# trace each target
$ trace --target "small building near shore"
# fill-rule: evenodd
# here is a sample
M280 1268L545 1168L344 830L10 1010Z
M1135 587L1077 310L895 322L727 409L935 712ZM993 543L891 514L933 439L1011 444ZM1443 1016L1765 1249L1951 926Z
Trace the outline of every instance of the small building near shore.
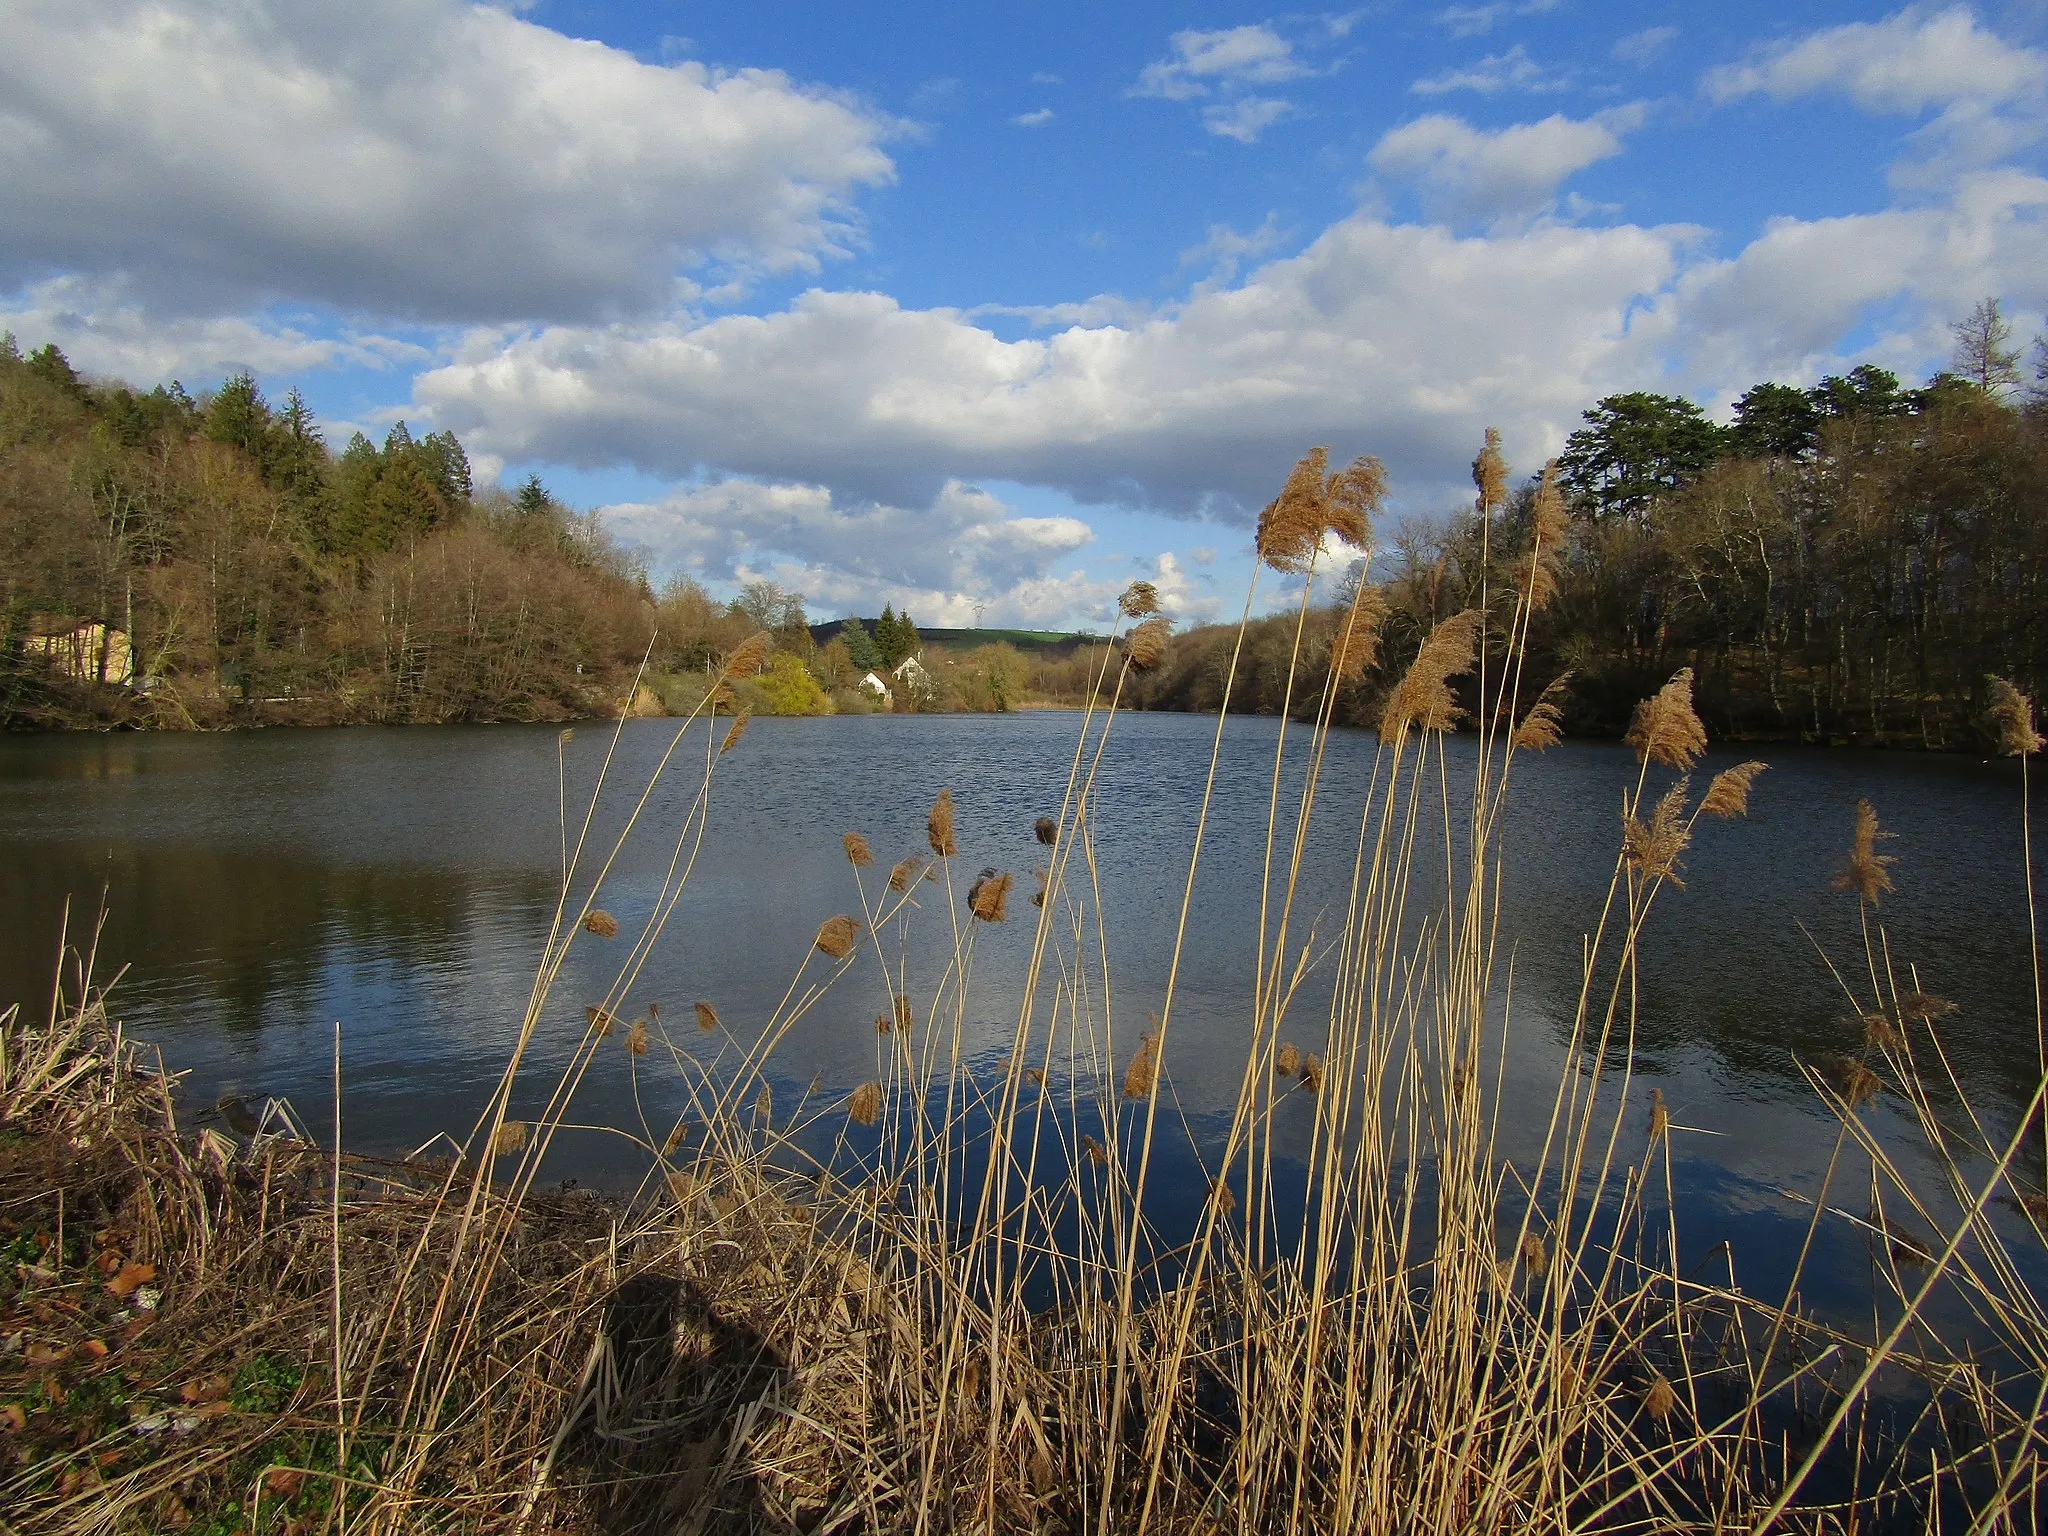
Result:
M97 621L81 621L50 615L35 615L23 643L23 654L46 657L56 674L75 681L125 685L133 681L133 661L127 633Z
M886 706L893 706L894 696L889 684L876 672L871 670L865 673L856 683L856 687L861 691L868 694Z

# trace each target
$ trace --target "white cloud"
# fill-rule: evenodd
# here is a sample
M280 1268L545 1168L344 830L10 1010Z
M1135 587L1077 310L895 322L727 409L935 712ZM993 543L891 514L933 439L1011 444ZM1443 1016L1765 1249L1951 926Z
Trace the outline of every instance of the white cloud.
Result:
M1063 79L1060 75L1050 72L1041 71L1032 73L1031 83L1046 85L1058 85L1063 84Z
M0 57L0 282L22 283L57 270L128 278L156 304L218 310L283 299L434 320L580 318L645 311L672 303L677 273L710 262L745 269L811 268L858 237L851 196L893 173L882 144L894 125L840 96L799 86L774 70L717 71L687 60L664 67L461 0L371 0L341 9L312 0L15 0Z
M1485 34L1505 20L1526 16L1549 13L1557 9L1560 0L1492 0L1492 3L1476 5L1455 5L1436 12L1430 19L1457 38Z
M1210 225L1203 241L1179 253L1179 266L1183 269L1194 267L1204 269L1204 285L1232 281L1247 260L1266 255L1278 247L1283 237L1276 212L1269 212L1259 226L1248 234L1222 223Z
M1229 103L1217 103L1206 106L1203 113L1204 125L1211 134L1230 138L1245 144L1255 143L1265 129L1292 110L1286 100L1245 95Z
M1491 94L1507 90L1551 92L1567 89L1570 83L1568 76L1547 70L1529 55L1523 45L1516 44L1504 53L1485 57L1473 64L1453 68L1413 82L1410 89L1417 94L1436 95L1462 90Z
M1147 66L1127 94L1177 100L1199 97L1220 86L1268 85L1314 73L1294 57L1292 45L1265 23L1214 30L1185 30L1172 34L1168 56Z
M1370 164L1383 174L1416 182L1425 206L1433 215L1454 219L1511 217L1536 212L1547 206L1566 177L1621 152L1621 135L1641 119L1639 107L1582 121L1555 114L1541 121L1490 131L1476 129L1458 117L1433 113L1389 131L1367 156Z
M1647 28L1627 35L1616 41L1611 50L1611 56L1619 62L1638 68L1646 68L1662 57L1679 35L1679 28L1665 25Z
M2014 47L1978 26L1968 7L1958 6L1935 13L1914 5L1878 22L1859 22L1821 30L1796 41L1765 49L1746 63L1717 67L1705 76L1702 86L1711 98L1724 102L1759 93L1781 100L1824 91L1840 92L1872 112L1915 113L1961 101L1995 103L2038 94L2048 79L2048 62L2039 51Z
M1055 114L1051 108L1047 107L1011 117L1011 124L1022 127L1036 127L1052 122Z

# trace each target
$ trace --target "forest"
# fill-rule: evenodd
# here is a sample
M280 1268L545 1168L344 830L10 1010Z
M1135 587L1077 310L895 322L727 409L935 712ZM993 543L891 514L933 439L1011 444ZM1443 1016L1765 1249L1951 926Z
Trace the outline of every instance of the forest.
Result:
M1566 727L1584 734L1619 734L1633 706L1683 666L1694 669L1697 705L1716 736L1967 749L1983 744L1987 674L2036 693L2048 677L2048 398L2048 357L2037 342L2032 388L2022 388L2019 350L1994 299L1957 325L1954 364L1917 389L1868 364L1804 390L1769 381L1745 391L1724 426L1687 399L1639 392L1608 397L1591 408L1551 471L1566 518L1550 596L1534 618L1528 657L1534 690L1558 679ZM1378 635L1380 664L1339 688L1337 718L1354 724L1376 720L1387 677L1397 677L1436 621L1482 603L1506 614L1537 509L1540 476L1532 474L1507 497L1396 530L1371 572L1385 616ZM1231 707L1273 714L1284 706L1295 625L1305 622L1322 663L1293 679L1293 712L1312 711L1327 674L1328 643L1361 574L1355 570L1327 583L1328 601L1253 622L1245 638ZM1208 710L1219 704L1237 630L1235 624L1188 630L1135 689L1142 708Z

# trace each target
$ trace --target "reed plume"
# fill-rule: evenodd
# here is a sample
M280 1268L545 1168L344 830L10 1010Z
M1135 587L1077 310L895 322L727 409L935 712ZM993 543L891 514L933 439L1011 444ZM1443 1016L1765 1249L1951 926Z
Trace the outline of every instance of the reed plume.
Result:
M699 1000L693 1005L697 1026L703 1033L713 1033L719 1029L721 1020L712 1004L707 1001Z
M1297 1046L1291 1043L1283 1043L1278 1049L1275 1066L1277 1073L1282 1076L1292 1076L1301 1066L1301 1054Z
M881 1013L876 1016L874 1022L875 1034L880 1035L885 1035L891 1032L892 1026L891 1016L887 1013Z
M1554 595L1558 585L1557 572L1570 522L1556 476L1556 460L1546 464L1530 504L1529 544L1515 566L1515 579L1532 609L1542 609Z
M1862 1015L1866 1045L1881 1050L1894 1050L1903 1046L1903 1039L1896 1024L1888 1015L1881 1011L1873 1011Z
M1485 619L1482 610L1468 609L1438 624L1420 648L1418 655L1389 698L1379 726L1382 739L1390 738L1409 725L1426 731L1445 731L1455 725L1461 714L1447 682L1470 670L1475 661L1477 641Z
M1331 669L1340 682L1355 682L1376 661L1380 627L1388 607L1383 589L1361 580L1352 602L1331 641Z
M1049 869L1043 863L1034 867L1033 871L1035 886L1031 899L1033 907L1042 908L1049 886Z
M857 867L864 868L873 865L874 859L869 843L863 835L857 832L848 832L843 834L842 841L845 853L850 863Z
M1262 510L1257 524L1256 545L1259 558L1276 570L1287 572L1305 571L1319 549L1324 526L1323 508L1326 492L1327 447L1316 447L1296 463L1278 496Z
M719 750L721 756L730 751L740 743L747 731L751 717L750 713L742 713L734 717L725 734Z
M877 1080L861 1083L848 1098L848 1114L850 1119L863 1126L873 1126L879 1117L883 1101L883 1087Z
M928 815L928 840L934 854L940 857L951 857L957 853L954 824L954 804L950 788L941 788Z
M838 914L824 921L817 931L814 941L815 948L836 960L845 958L851 951L860 931L860 922L845 914Z
M1234 1194L1226 1180L1219 1176L1210 1179L1209 1194L1220 1216L1228 1217L1235 1208L1236 1202Z
M1154 616L1137 625L1125 637L1124 646L1129 665L1137 671L1147 671L1156 667L1163 660L1171 630L1171 621L1163 616Z
M922 856L910 855L899 861L891 868L888 880L890 889L899 893L906 891L916 876L923 863Z
M1652 1145L1664 1139L1668 1134L1670 1122L1668 1110L1661 1089L1653 1087L1651 1091L1651 1111L1649 1137Z
M1347 468L1330 476L1325 488L1323 518L1326 528L1352 546L1363 550L1372 539L1371 519L1381 508L1385 499L1386 479L1384 466L1376 456L1363 456L1353 460Z
M893 1000L893 1012L895 1027L898 1031L909 1032L914 1024L914 1013L911 1000L906 994L895 994Z
M1643 1395L1643 1407L1650 1417L1660 1422L1668 1418L1676 1406L1677 1396L1672 1384L1660 1371L1653 1375Z
M1500 448L1501 435L1496 428L1488 427L1485 431L1483 448L1472 464L1472 478L1477 489L1476 510L1483 516L1501 507L1506 500L1509 466Z
M1543 1238L1533 1230L1523 1234L1520 1245L1520 1256L1527 1273L1534 1278L1541 1278L1549 1268L1550 1256Z
M1882 1081L1874 1071L1861 1061L1846 1059L1841 1063L1838 1087L1848 1105L1853 1108L1874 1098L1882 1087Z
M772 649L772 637L766 632L758 632L743 642L731 652L722 671L724 678L741 679L752 677L760 671Z
M665 1182L671 1194L679 1204L687 1207L694 1201L697 1192L694 1178L689 1172L682 1170L671 1170L665 1177Z
M1562 716L1557 707L1547 699L1539 699L1512 734L1512 743L1515 748L1542 752L1562 740Z
M527 1145L530 1127L528 1122L521 1120L504 1120L492 1135L491 1150L493 1156L503 1156L518 1152Z
M1987 679L1990 702L1988 718L1998 738L2000 751L2006 755L2027 756L2039 752L2045 741L2036 728L2032 701L2007 680L1990 675Z
M1123 1078L1122 1092L1125 1098L1140 1099L1147 1097L1153 1091L1157 1074L1156 1035L1149 1032L1142 1037L1137 1050L1128 1066Z
M1881 894L1893 891L1894 886L1888 870L1897 858L1876 852L1876 843L1894 836L1881 828L1874 808L1867 799L1860 799L1857 804L1855 829L1851 847L1843 866L1833 879L1834 888L1841 891L1854 891L1862 901L1876 905Z
M616 1022L616 1016L604 1008L594 1005L588 1005L584 1010L588 1027L595 1030L600 1038L609 1035Z
M1755 778L1769 767L1761 761L1748 761L1723 770L1715 775L1699 807L1702 813L1726 819L1747 815L1750 788Z
M1007 921L1007 900L1015 879L1010 872L986 874L975 883L969 894L969 907L974 917L985 922Z
M1058 823L1051 816L1039 816L1034 823L1034 835L1039 843L1050 846L1056 843L1058 832Z
M1038 1087L1043 1088L1046 1082L1046 1074L1042 1068L1034 1066L1026 1069L1023 1075L1026 1082Z
M663 1153L673 1153L688 1139L689 1129L687 1121L679 1120L664 1140Z
M1319 1094L1324 1081L1324 1064L1320 1055L1310 1054L1303 1059L1300 1069L1300 1080L1312 1094Z
M1119 610L1125 617L1138 618L1159 612L1160 604L1157 588L1153 583L1141 580L1132 582L1119 597Z
M1639 758L1681 769L1690 769L1707 745L1707 736L1692 703L1693 672L1690 667L1680 669L1652 698L1639 702L1625 740L1636 751Z
M772 1121L773 1097L770 1085L764 1082L754 1103L754 1114L758 1120Z
M1902 1018L1928 1023L1955 1011L1958 1007L1953 1001L1924 991L1913 991L1899 998L1898 1005Z
M582 926L588 931L598 936L608 939L615 938L620 930L620 925L613 915L602 909L593 909L584 917Z
M1648 822L1642 822L1632 814L1624 814L1624 861L1647 879L1661 877L1682 888L1684 883L1677 873L1677 859L1689 843L1690 831L1684 816L1688 779L1682 778L1659 799Z
M1083 1134L1081 1142L1083 1153L1089 1160L1099 1166L1104 1166L1108 1162L1106 1149L1101 1141L1091 1134Z
M643 1019L636 1019L625 1032L624 1043L630 1054L637 1057L645 1054L649 1047L650 1036L647 1021Z

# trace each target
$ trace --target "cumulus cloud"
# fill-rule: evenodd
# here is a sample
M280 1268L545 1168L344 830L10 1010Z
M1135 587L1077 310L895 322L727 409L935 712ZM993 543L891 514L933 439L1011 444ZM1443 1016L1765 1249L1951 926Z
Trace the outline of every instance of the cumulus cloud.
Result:
M664 66L534 25L500 8L442 0L368 0L342 9L314 0L22 0L8 7L8 44L0 53L0 280L18 284L57 272L125 277L155 304L220 310L284 299L435 321L573 319L651 311L673 302L678 274L709 263L742 270L813 268L859 235L852 196L893 173L882 144L895 125L845 98L764 70L717 71L688 59Z
M1449 6L1433 14L1431 20L1457 38L1486 34L1505 20L1551 12L1557 9L1560 0L1493 0L1486 4Z
M1646 68L1662 57L1679 35L1679 28L1665 25L1647 28L1627 35L1617 40L1611 50L1612 57L1620 62L1636 68Z
M1291 44L1266 23L1214 30L1185 29L1171 36L1168 56L1147 66L1127 94L1183 101L1208 94L1213 89L1235 85L1269 85L1314 72L1295 58Z
M1014 116L1010 119L1013 125L1023 127L1033 127L1042 126L1052 121L1055 115L1051 108L1046 107Z
M1228 103L1211 104L1204 109L1203 120L1208 132L1247 144L1254 143L1267 127L1290 112L1291 106L1285 100L1246 95Z
M1543 93L1568 89L1570 82L1569 76L1548 70L1531 57L1523 45L1516 44L1504 53L1486 56L1475 63L1446 70L1436 75L1415 80L1410 88L1415 94L1436 95L1465 90L1489 95L1509 90Z
M1933 14L1915 5L1877 22L1858 22L1817 31L1801 39L1765 49L1746 62L1715 68L1704 77L1703 89L1718 102L1759 94L1781 100L1824 91L1842 93L1870 112L1914 113L1960 101L2001 102L2038 94L2048 79L2048 61L2039 51L2015 47L1978 26L1970 10L1960 5Z
M1386 133L1370 153L1367 160L1380 173L1416 182L1425 206L1434 216L1454 219L1511 217L1539 211L1551 202L1559 185L1572 174L1622 151L1621 134L1640 120L1640 109L1629 109L1586 121L1559 115L1494 131L1478 130L1456 116L1432 113Z

